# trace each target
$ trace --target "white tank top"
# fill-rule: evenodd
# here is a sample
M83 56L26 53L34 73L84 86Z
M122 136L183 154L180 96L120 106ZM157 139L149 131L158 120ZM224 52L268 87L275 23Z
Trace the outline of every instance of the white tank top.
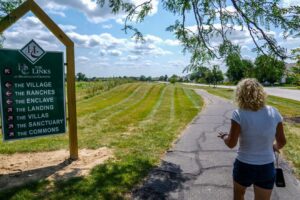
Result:
M276 108L270 106L266 106L261 109L257 111L253 111L240 109L235 110L232 115L232 120L236 121L241 127L241 131L239 139L239 147L237 153L237 159L242 162L250 164L259 165L267 164L274 162L273 143L275 139L276 129L279 122L282 122L282 117Z

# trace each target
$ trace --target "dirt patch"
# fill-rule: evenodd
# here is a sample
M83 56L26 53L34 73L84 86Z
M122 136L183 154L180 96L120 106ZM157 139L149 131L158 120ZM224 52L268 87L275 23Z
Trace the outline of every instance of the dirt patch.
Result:
M113 153L111 149L105 147L94 150L83 149L79 151L79 160L75 161L69 160L69 151L65 150L61 150L49 152L25 153L18 153L11 155L0 155L0 190L18 186L30 181L41 180L56 180L67 179L71 177L75 177L84 176L88 174L92 168L97 165L101 164L108 159L113 157Z

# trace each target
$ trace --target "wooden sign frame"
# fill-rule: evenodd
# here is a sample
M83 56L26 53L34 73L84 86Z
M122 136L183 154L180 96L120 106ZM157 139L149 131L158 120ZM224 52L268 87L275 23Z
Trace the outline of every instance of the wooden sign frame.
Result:
M70 159L74 160L78 160L78 150L77 127L76 102L75 87L75 71L74 48L74 43L48 15L44 12L34 0L27 0L17 8L14 10L0 21L0 33L2 33L8 28L16 22L23 16L30 11L54 34L58 40L59 40L64 44L66 48L67 70L67 100L68 104L69 134Z

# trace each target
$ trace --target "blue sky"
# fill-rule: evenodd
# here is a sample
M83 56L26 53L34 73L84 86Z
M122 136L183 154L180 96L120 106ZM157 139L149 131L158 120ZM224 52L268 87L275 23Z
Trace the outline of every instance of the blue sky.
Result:
M183 55L181 46L171 33L164 30L169 26L177 19L173 15L164 11L158 0L153 0L153 13L142 22L136 26L144 33L146 43L136 43L131 37L131 33L125 34L122 30L125 15L121 14L115 15L111 14L108 7L99 8L93 0L35 0L49 15L67 34L75 43L76 51L76 72L82 72L86 74L90 77L97 76L105 77L110 76L138 76L142 75L151 76L170 75L174 74L181 75L184 68L189 62L189 55ZM32 39L36 40L45 50L64 51L64 47L60 43L39 21L33 14L29 13L3 33L5 37L4 47L19 49ZM241 45L243 57L253 60L256 55L250 51L253 47L248 31L241 31L237 29L230 36L233 42ZM299 47L300 38L296 38L282 39L280 30L273 30L269 32L278 39L279 43L288 49ZM300 0L283 0L283 5L299 5ZM223 60L216 60L207 65L219 64L222 70L226 71ZM196 27L193 21L189 21L188 25L192 29ZM130 0L137 4L143 2L143 0ZM217 37L214 42L217 44L219 40Z

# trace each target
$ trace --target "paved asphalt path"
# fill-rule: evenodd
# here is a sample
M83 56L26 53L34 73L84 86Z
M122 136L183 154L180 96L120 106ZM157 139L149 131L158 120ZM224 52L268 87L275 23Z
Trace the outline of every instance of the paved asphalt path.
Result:
M273 87L264 87L264 88L268 95L271 95L286 98L295 100L300 101L300 90L287 89L283 88ZM218 85L217 87L221 88L225 88L234 89L236 88L236 86L232 86ZM188 83L184 83L190 85L208 86L209 85L202 84Z
M175 199L182 200L232 200L232 167L236 154L236 149L231 149L227 148L221 139L217 138L218 131L228 131L232 112L235 108L232 103L227 100L212 95L202 90L195 91L205 99L205 106L202 111L192 122L186 129L174 145L166 154L162 160L160 166L153 170L151 172L141 186L133 191L132 195L133 199L138 200L140 199L145 200ZM291 170L285 161L280 160L280 165L284 170L287 188L275 188L272 195L272 200L300 200L300 182L291 174ZM245 200L254 199L252 187L247 190Z

